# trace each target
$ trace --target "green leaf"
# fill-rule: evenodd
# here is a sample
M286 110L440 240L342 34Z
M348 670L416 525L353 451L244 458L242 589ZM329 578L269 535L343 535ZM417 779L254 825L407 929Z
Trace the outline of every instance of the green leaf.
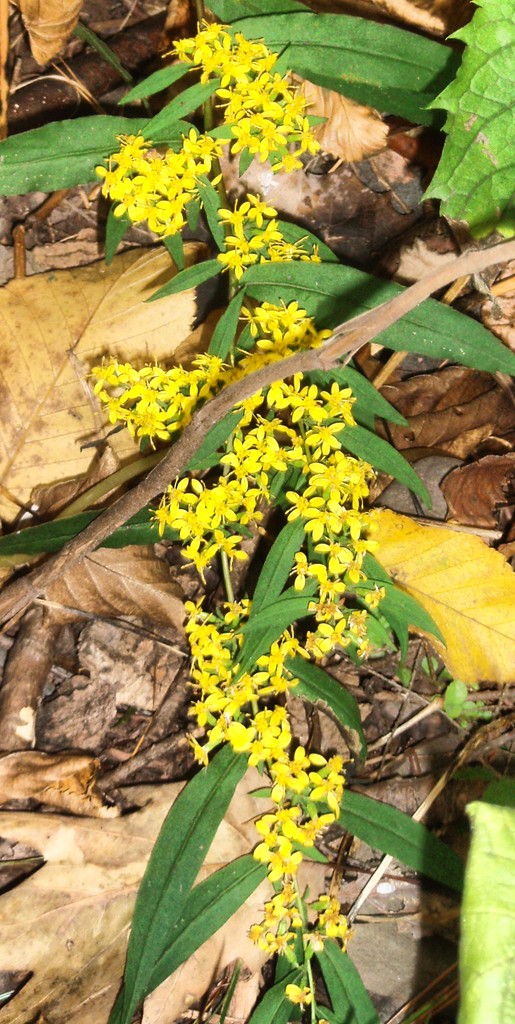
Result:
M182 272L185 267L184 247L182 237L180 233L175 233L177 234L167 236L162 239L164 245L175 263L178 272Z
M300 695L306 697L312 704L328 707L342 724L356 734L358 751L362 759L366 758L367 746L361 723L359 708L355 699L347 690L323 669L299 656L287 659L286 666L300 681L293 691L296 696Z
M243 148L240 154L239 165L238 172L240 177L244 175L254 160L254 155L247 148Z
M163 932L163 948L148 976L144 997L151 992L183 963L234 914L257 887L266 877L266 866L257 862L252 855L245 855L228 864L194 887L183 908L182 913L171 929Z
M220 456L217 454L220 448L226 441L230 435L237 427L242 415L242 410L237 410L227 414L210 429L204 440L196 453L190 460L185 468L189 471L204 469L210 466L218 464Z
M235 337L242 305L245 295L245 288L238 290L229 303L225 311L220 318L214 330L208 350L209 354L214 355L225 360L231 351Z
M188 226L191 232L195 232L197 227L200 214L200 200L196 198L187 203L186 210L186 215Z
M464 868L457 854L425 826L396 808L365 796L345 789L343 794L339 823L344 828L376 849L392 856L409 867L458 892L462 892Z
M378 611L385 617L394 631L399 641L401 656L405 656L407 651L409 626L432 634L445 645L445 639L431 617L417 601L396 586L380 564L368 553L364 560L363 567L367 577L366 581L360 583L360 590L374 589L376 585L385 589L385 597L381 600Z
M124 82L129 83L133 83L133 77L129 71L124 67L116 53L109 47L105 41L101 38L87 26L79 22L75 27L72 34L76 37L84 41L98 52L102 58L115 69Z
M210 9L221 22L231 23L248 17L287 13L297 13L307 9L297 0L215 0L209 5Z
M280 595L289 578L295 554L301 550L305 536L304 523L300 518L286 524L280 532L271 548L263 565L252 599L252 617L260 613L260 611Z
M147 123L144 130L145 137L154 142L156 134L160 136L169 131L174 132L176 123L186 115L193 112L205 102L220 86L220 79L214 79L204 83L198 83L189 87L177 96Z
M105 264L110 265L118 247L123 238L131 226L131 222L126 214L121 217L114 217L114 206L112 205L109 210L106 223L105 240Z
M195 880L217 829L228 807L236 786L246 770L246 760L227 745L217 753L208 767L200 771L184 788L166 818L154 847L140 886L133 917L123 984L117 1019L128 1023L145 994L145 989L152 971L163 953L163 942L169 932L179 921Z
M334 1011L337 1015L337 1020L345 1024L380 1024L378 1015L365 988L358 972L348 954L343 952L336 942L330 940L325 943L323 952L317 953L316 957L320 965L327 990Z
M482 800L487 803L515 809L515 779L506 777L500 779L496 779L488 785L483 795Z
M302 985L303 973L300 969L293 969L282 978L267 991L249 1019L248 1024L287 1024L293 1017L295 1010L294 1006L285 994L285 987L289 984Z
M515 9L512 0L474 0L478 6L470 23L453 35L467 44L456 78L433 103L431 107L443 107L448 113L445 125L447 138L439 165L426 196L440 198L442 202L441 211L446 217L466 222L474 236L481 237L496 230L507 237L515 234L514 160L515 136L513 113L513 84L515 73Z
M218 213L221 208L221 200L218 192L206 176L202 176L198 184L198 188L208 225L214 240L220 252L225 251L225 234L224 229L218 217Z
M312 599L312 588L307 586L302 593L297 593L291 588L274 601L261 608L257 616L251 616L241 631L245 637L239 658L239 674L241 675L250 670L260 656L268 651L270 647L286 629L299 619L305 617L309 614L309 605Z
M370 463L373 467L394 477L416 494L427 507L431 509L431 497L425 485L411 465L391 444L378 436L370 430L357 425L353 427L347 427L337 435L344 448L353 455Z
M355 100L404 117L421 124L437 123L438 117L426 107L454 76L458 61L449 47L410 31L365 19L342 14L314 14L304 10L300 13L271 15L239 21L236 29L249 38L262 38L272 51L280 52L287 47L286 59L289 68L304 78L344 94Z
M194 265L179 273L152 295L147 301L152 302L170 295L179 293L197 286L220 273L222 268L221 263L216 259L212 259Z
M293 264L279 263L266 263L248 268L242 279L248 294L259 301L282 302L298 301L316 321L318 327L333 327L392 298L404 290L401 286L383 281L368 274L350 267L327 263L314 264L297 262ZM494 338L490 332L479 323L444 304L429 298L377 337L378 343L395 350L414 352L467 365L480 370L515 374L515 355Z
M146 98L159 92L164 90L184 76L191 69L190 65L180 62L159 69L132 88L123 98L118 101L120 106L122 105Z
M514 961L515 939L515 810L474 802L467 808L472 824L472 842L467 865L461 924L460 969L461 1000L458 1020L460 1024L512 1024L515 1020L515 982Z

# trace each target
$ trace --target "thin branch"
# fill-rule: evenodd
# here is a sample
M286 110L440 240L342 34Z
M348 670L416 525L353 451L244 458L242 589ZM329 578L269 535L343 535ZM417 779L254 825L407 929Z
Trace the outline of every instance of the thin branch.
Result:
M68 569L79 562L166 488L170 482L179 476L200 447L210 427L219 421L239 403L277 381L299 373L334 368L344 356L347 362L354 353L415 308L435 291L447 285L461 275L477 273L494 264L515 259L515 240L486 249L469 252L444 265L440 270L427 276L387 302L338 326L320 349L303 352L266 366L224 389L196 413L177 441L161 461L140 484L119 499L40 568L9 585L0 599L0 623L19 616L35 599L44 595L45 589Z

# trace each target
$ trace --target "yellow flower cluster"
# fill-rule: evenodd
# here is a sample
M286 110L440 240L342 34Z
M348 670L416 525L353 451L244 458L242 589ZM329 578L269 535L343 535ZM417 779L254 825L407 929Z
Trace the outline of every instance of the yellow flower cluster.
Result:
M221 79L216 94L224 104L224 121L228 128L227 142L232 138L231 153L247 150L262 161L270 160L274 170L292 171L302 167L301 157L305 152L316 153L321 147L314 137L305 113L307 102L303 95L288 83L287 77L273 71L279 55L270 51L262 42L247 40L239 31L232 35L221 24L203 24L196 37L176 42L174 48L176 55L182 60L202 69L201 80ZM293 152L287 151L291 142L297 147Z
M207 765L209 751L223 742L229 742L235 751L246 754L250 765L267 770L271 781L271 799L277 807L257 820L256 827L261 840L254 851L254 858L267 865L268 880L281 887L266 905L264 921L251 927L251 937L269 954L288 951L295 939L295 930L302 929L307 943L323 943L324 937L345 939L346 926L336 901L325 902L322 896L312 908L319 912L316 929L306 930L297 905L298 895L293 881L304 855L299 847L313 847L321 832L337 819L344 787L343 760L339 755L327 758L299 746L290 754L292 735L286 709L279 705L257 710L263 697L288 691L297 685L298 680L287 667L287 659L299 654L306 657L306 652L290 631L285 631L266 654L260 656L250 671L240 672L239 655L244 639L244 628L252 608L251 601L226 603L222 613L209 614L202 610L202 602L185 604L188 617L186 628L192 655L191 679L198 691L198 699L192 704L191 713L206 731L208 741L202 746L194 738L190 740L198 760Z
M179 152L169 149L162 155L151 147L153 143L138 135L119 136L120 150L109 157L108 167L98 166L95 171L103 179L102 194L115 202L114 215L120 217L126 213L133 223L147 221L151 230L162 237L174 235L186 225L186 206L194 199L200 201L199 178L210 174L222 154L224 146L232 140L233 153L245 149L262 160L271 159L274 170L290 171L302 166L300 157L304 152L315 153L319 148L304 113L307 101L291 87L283 76L271 73L279 55L270 52L264 44L247 40L239 33L234 39L219 23L203 27L197 36L175 43L176 54L184 61L202 69L201 81L221 77L221 85L216 94L226 102L223 118L227 126L227 137L215 138L192 127L187 136L183 135ZM283 240L280 232L273 240L271 227L268 235L275 243L274 258L286 259ZM292 142L298 147L293 153L287 149Z
M289 262L297 260L305 262L320 262L317 246L313 246L311 253L300 243L287 243L276 219L277 211L252 194L247 194L246 200L241 204L235 203L233 210L220 210L218 215L226 226L225 251L219 254L217 258L223 264L225 269L231 270L237 280L241 278L246 268L258 262ZM233 230L230 235L228 229Z

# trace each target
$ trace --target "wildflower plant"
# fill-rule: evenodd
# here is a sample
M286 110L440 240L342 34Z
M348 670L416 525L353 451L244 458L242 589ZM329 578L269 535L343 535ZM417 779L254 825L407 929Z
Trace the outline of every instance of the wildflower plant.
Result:
M146 224L173 257L178 272L152 297L155 301L218 276L228 301L207 349L187 366L132 365L112 358L91 369L97 395L111 424L124 426L151 458L180 443L207 403L213 404L249 377L261 382L212 426L198 452L173 479L168 479L159 500L143 512L145 540L163 538L179 544L186 564L204 581L210 565L220 564L225 590L224 598L186 602L186 633L191 651L191 736L189 740L200 769L177 800L160 833L139 892L123 981L109 1024L128 1024L145 997L219 928L263 880L268 879L269 891L249 936L266 955L276 957L275 981L252 1018L254 1024L301 1019L341 1024L353 1020L379 1020L346 951L350 927L332 885L328 892L310 893L302 881L302 862L326 859L316 845L332 825L342 827L458 891L462 887L462 863L418 821L347 789L349 762L339 751L321 751L297 742L288 712L288 694L324 704L347 733L351 758L367 753L356 701L325 671L325 663L338 651L359 662L375 648L391 645L395 637L405 654L409 624L433 634L438 631L425 611L394 585L374 557L375 512L366 507L376 468L391 473L423 499L429 499L417 473L373 430L375 415L401 423L403 419L353 366L308 358L323 353L333 326L359 310L354 300L345 307L345 294L389 287L337 263L333 253L309 232L283 220L266 198L252 193L228 199L222 171L223 160L237 160L242 174L253 159L268 163L272 174L298 172L319 150L307 101L289 71L312 67L312 79L330 74L337 88L344 64L324 57L349 44L360 19L347 18L346 44L336 41L331 16L313 16L291 0L287 16L276 15L274 4L264 20L243 0L212 0L213 13L235 18L235 25L205 21L200 3L198 31L190 38L175 42L171 63L128 92L125 101L141 100L183 79L194 81L149 121L99 118L95 161L103 195L112 202L105 247L109 260L129 224ZM427 108L436 71L443 76L449 53L439 44L379 25L377 47L387 67L387 36L394 53L400 37L410 57L397 80L391 67L381 88L388 89L388 108L422 123L432 123ZM194 885L207 850L237 785L249 764L262 778L268 808L256 818L254 851ZM419 308L407 325L388 335L390 345L448 358L450 337L461 329L461 316L443 305ZM234 564L248 561L248 538L262 535L272 507L281 523L254 587L234 593ZM512 371L509 359L481 327L468 320L459 359L478 368ZM212 236L212 254L204 263L185 268L182 232L194 226L201 211ZM372 104L375 67L348 74L347 93ZM318 58L300 43L307 20L318 34ZM318 1005L314 966L321 971L330 1005ZM203 106L203 127L182 118ZM308 369L287 373L285 367L300 357ZM53 189L70 185L69 177L48 179ZM275 31L277 47L266 45L266 31ZM83 175L83 165L64 174Z

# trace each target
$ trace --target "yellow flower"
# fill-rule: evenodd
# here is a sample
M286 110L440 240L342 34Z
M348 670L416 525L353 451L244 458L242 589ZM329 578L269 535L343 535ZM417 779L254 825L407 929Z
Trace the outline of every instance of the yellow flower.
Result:
M301 988L295 984L288 984L285 988L285 994L289 1001L298 1005L309 1005L313 1000L313 992L308 986Z

